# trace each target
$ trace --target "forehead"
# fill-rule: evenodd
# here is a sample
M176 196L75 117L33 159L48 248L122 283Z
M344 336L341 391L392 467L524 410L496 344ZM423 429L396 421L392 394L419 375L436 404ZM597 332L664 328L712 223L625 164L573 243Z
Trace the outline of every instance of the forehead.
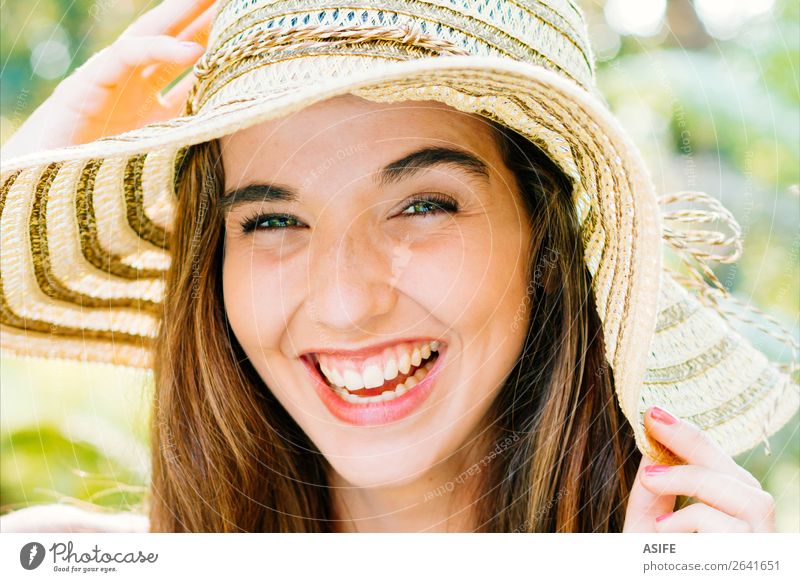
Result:
M372 102L352 95L345 95L318 103L286 117L261 123L220 138L227 186L234 185L254 178L291 179L309 173L323 164L328 167L338 160L339 170L377 168L398 155L422 145L459 147L471 151L493 164L499 161L497 147L489 121L477 115L464 113L437 101L407 101L389 104Z

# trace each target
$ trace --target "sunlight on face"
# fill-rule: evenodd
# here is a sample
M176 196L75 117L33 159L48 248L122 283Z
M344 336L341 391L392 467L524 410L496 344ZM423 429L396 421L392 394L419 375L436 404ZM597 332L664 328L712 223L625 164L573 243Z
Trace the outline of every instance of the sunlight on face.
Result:
M529 226L512 174L504 165L490 126L483 119L435 102L376 103L346 95L314 105L288 117L254 126L221 139L226 178L226 219L223 279L226 312L236 338L271 391L345 481L359 487L398 485L424 477L433 467L458 453L476 434L481 420L521 352L526 325L514 325L525 305ZM429 365L425 371L425 354L435 339Z

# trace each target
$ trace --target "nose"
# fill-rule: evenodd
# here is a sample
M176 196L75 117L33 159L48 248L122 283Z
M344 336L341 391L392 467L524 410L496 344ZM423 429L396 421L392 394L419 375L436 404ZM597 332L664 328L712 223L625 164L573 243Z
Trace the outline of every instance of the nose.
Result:
M392 266L392 243L365 225L350 222L346 230L324 235L318 230L310 246L308 304L311 318L315 323L338 333L353 331L364 332L372 327L372 321L390 312L398 300Z

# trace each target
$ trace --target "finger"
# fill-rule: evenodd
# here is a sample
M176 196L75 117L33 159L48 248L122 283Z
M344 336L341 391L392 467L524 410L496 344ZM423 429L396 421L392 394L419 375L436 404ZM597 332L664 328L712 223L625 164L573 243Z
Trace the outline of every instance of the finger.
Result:
M675 505L675 495L659 495L644 487L641 477L645 467L654 462L644 454L628 498L623 531L628 532L655 532L655 517L672 511Z
M761 489L750 486L727 474L696 465L667 466L663 465L650 465L642 472L642 483L651 493L659 495L683 495L693 497L721 511L748 522L754 531L771 531L774 521L774 502L770 494Z
M215 0L165 0L160 4L138 18L123 32L121 36L175 35L179 33L191 23L210 6L215 5Z
M158 99L163 108L167 118L182 114L187 96L189 91L196 80L195 74L190 72L165 94Z
M757 479L739 465L715 442L695 425L689 421L681 420L662 408L655 406L650 408L645 416L645 425L650 436L667 446L670 450L690 464L698 465L727 474L753 487L762 488Z
M752 532L750 524L745 521L729 515L703 503L695 503L673 513L665 514L656 518L655 526L657 533L748 533Z
M179 33L175 36L181 40L193 41L204 46L206 46L217 8L215 3L206 9L201 15Z
M205 47L208 41L213 19L214 12L217 7L213 6L208 9L193 23L177 36L178 40L194 42L199 44ZM143 72L143 77L160 79L165 80L159 84L163 87L170 82L183 70L183 66L175 66L172 62L165 65L158 64L147 67Z
M136 70L157 63L169 63L186 66L197 59L202 52L202 47L196 44L186 45L171 36L154 36L156 37L121 38L94 55L63 82L84 89L89 84L108 89L116 88L119 84L129 82Z

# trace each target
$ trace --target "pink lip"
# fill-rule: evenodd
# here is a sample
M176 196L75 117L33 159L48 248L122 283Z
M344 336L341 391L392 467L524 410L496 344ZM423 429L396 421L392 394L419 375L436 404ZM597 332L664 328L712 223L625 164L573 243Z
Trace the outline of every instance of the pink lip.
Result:
M408 416L418 409L431 393L444 361L447 348L443 343L439 350L439 354L433 366L423 380L412 389L401 396L389 401L375 402L362 404L347 402L334 393L318 372L311 358L301 356L301 360L309 372L315 389L321 400L332 414L338 419L353 425L362 426L374 426L397 421Z

